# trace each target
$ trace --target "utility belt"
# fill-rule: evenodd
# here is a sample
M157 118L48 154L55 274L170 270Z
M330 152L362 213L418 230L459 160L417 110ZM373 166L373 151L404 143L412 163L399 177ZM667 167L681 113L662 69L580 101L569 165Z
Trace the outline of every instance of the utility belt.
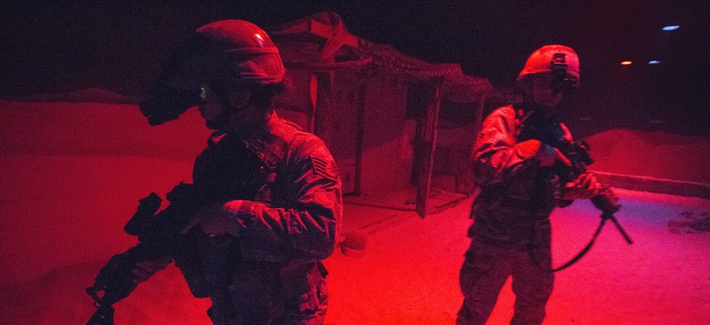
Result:
M297 282L299 278L305 279L306 283L294 283L295 288L286 288L287 291L296 291L321 286L328 273L324 265L320 261L305 263L244 262L242 258L238 241L229 235L210 237L195 235L187 238L174 257L175 263L184 276L192 294L198 298L203 298L221 294L217 291L229 286L234 273L247 268L258 269L275 274L276 279L270 279L279 282L283 279L291 279Z
M555 204L554 197L540 197L535 195L522 198L512 196L506 191L505 187L489 186L491 187L482 188L480 193L473 202L472 217L477 214L484 213L489 213L496 210L506 210L516 214L520 214L522 218L539 220L547 218L554 208Z

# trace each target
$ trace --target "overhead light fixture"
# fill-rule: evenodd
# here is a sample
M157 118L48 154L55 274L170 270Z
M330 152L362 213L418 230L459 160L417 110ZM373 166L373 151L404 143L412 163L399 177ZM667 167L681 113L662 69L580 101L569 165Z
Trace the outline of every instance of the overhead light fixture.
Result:
M620 64L624 66L628 66L633 64L633 62L629 60L624 60L626 61L622 61Z
M659 60L652 60L647 63L650 65L657 65L661 63L661 61Z
M677 30L679 27L679 25L667 25L662 28L663 31L670 31Z

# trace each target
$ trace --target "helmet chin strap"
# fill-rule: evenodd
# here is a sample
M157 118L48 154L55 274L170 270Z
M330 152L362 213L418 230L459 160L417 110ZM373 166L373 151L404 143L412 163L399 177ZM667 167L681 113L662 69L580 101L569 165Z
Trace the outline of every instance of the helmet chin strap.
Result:
M212 129L217 130L225 131L230 130L234 130L239 128L240 124L244 123L246 121L240 121L241 119L236 117L239 113L244 111L248 109L247 105L240 107L229 105L226 101L222 100L219 102L224 102L221 106L219 113L214 119L206 122L207 126Z
M230 104L221 111L215 123L220 125L219 131L235 132L241 134L248 134L257 128L259 128L267 118L270 111L264 111L251 104L249 100L245 104L238 107Z

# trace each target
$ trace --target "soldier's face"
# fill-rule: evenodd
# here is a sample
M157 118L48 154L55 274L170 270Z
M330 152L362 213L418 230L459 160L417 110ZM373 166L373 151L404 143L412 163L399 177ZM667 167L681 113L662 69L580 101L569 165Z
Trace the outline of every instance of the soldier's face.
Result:
M538 74L532 79L531 92L533 100L542 108L552 111L561 101L564 95L560 92L555 92L552 81L552 74Z
M218 130L228 127L230 123L230 116L243 110L249 103L249 91L239 87L231 86L221 88L218 93L207 85L201 85L201 92L202 102L198 107L201 116L205 119L207 128Z
M210 87L206 85L201 85L201 96L203 100L198 107L200 114L205 120L206 126L211 129L218 129L224 118L223 109L221 104L216 94Z

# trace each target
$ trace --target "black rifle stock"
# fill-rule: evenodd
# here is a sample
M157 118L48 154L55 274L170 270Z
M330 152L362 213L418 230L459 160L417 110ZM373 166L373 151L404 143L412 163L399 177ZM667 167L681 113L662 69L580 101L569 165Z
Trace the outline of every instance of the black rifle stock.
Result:
M571 166L567 167L559 163L556 165L558 174L562 178L563 184L574 180L580 175L587 171L587 166L593 163L593 160L589 154L589 147L586 141L582 140L573 143L564 139L560 139L557 144L557 149L570 160ZM628 244L632 244L632 240L620 225L614 214L619 211L620 207L618 203L618 199L613 192L608 186L603 185L601 192L598 196L593 197L591 200L595 207L602 212L602 221L611 220L622 235Z
M180 183L166 196L170 202L169 206L156 214L161 204L161 199L157 194L153 193L139 201L139 205L136 212L124 227L124 231L131 235L138 237L140 243L122 253L114 255L104 267L102 267L95 279L94 285L85 290L94 300L94 305L97 309L86 325L112 325L114 311L113 304L129 296L137 286L133 281L133 275L132 271L138 262L173 256L175 250L179 245L180 230L187 217L194 213L203 205L197 192L192 185Z

